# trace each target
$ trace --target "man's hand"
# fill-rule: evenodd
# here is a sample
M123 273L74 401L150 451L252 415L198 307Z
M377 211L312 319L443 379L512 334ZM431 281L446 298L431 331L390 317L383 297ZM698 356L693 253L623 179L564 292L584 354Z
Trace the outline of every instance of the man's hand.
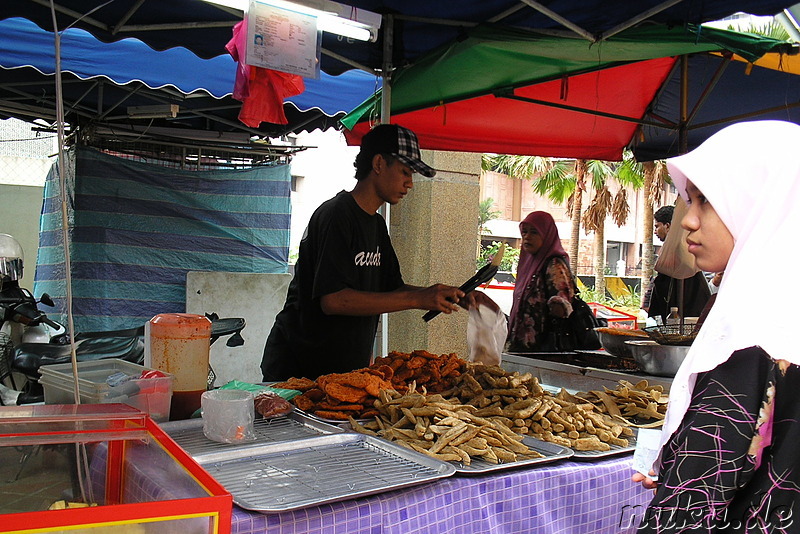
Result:
M458 310L459 306L457 303L465 296L465 293L457 287L441 284L436 284L426 288L420 289L418 294L419 302L417 308L424 309L433 311L437 311L448 314Z

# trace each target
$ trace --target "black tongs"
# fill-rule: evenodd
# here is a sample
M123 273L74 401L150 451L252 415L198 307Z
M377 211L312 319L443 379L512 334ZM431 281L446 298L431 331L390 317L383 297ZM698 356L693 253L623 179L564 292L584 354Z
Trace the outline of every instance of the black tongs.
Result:
M458 288L466 294L474 290L481 285L492 280L497 272L504 254L505 244L502 244L493 257L492 261L482 267L469 279ZM429 321L441 313L440 311L432 310L425 313L423 316L424 321Z

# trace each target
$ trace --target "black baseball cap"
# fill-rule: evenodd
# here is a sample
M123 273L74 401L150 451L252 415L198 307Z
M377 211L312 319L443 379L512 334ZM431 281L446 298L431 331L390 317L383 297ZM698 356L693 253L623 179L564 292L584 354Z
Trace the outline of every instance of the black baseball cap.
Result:
M381 124L376 126L363 137L361 143L361 152L371 157L377 154L388 154L396 158L416 172L427 177L433 177L437 172L422 161L417 137L411 130L395 124Z

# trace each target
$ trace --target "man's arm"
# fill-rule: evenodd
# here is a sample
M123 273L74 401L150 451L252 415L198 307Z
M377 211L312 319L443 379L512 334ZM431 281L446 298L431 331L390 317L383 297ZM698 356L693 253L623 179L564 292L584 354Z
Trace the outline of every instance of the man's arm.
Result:
M362 316L375 315L411 309L433 310L448 314L458 309L457 302L464 296L464 292L457 287L440 284L436 284L426 288L405 285L391 292L368 292L347 288L321 297L320 303L323 313L330 315L341 315Z

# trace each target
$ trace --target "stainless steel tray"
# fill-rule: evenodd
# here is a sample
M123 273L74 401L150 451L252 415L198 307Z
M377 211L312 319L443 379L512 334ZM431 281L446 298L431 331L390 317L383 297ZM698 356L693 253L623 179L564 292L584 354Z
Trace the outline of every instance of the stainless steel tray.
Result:
M196 459L205 454L236 448L250 448L260 446L266 443L271 443L296 440L343 432L340 427L324 423L303 413L297 409L287 415L268 419L255 419L254 426L256 437L256 441L229 444L212 441L204 436L202 418L170 422L161 424L162 429L185 450Z
M199 463L232 494L234 502L242 508L265 513L291 510L385 492L447 477L455 473L455 467L379 438L355 433L342 433L306 439L300 442L267 444L256 448L236 449L204 455L197 459Z
M451 462L455 467L457 472L461 474L480 474L512 468L525 467L544 464L572 457L574 453L572 449L548 442L542 441L532 437L527 436L521 441L531 449L545 456L541 458L529 459L506 463L494 464L481 459L477 459L473 458L470 465L465 465L460 462Z
M575 451L571 459L574 460L593 460L634 452L636 445L636 440L637 430L634 428L634 436L626 438L630 444L626 447L612 445L610 450L606 451Z

